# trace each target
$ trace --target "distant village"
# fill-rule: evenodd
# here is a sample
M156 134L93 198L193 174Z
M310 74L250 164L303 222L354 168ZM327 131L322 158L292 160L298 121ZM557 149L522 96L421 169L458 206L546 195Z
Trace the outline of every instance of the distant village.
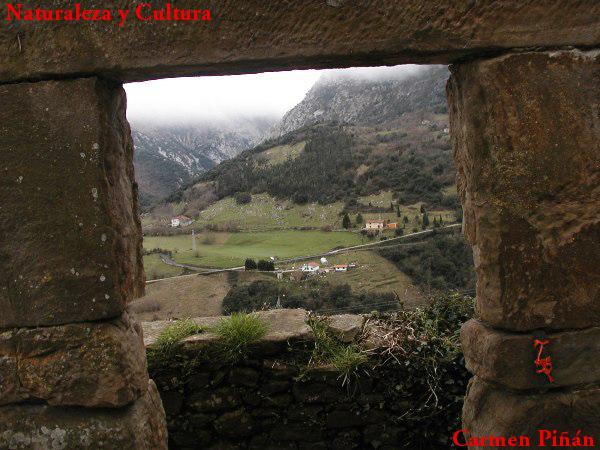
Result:
M363 231L380 231L388 229L393 230L398 229L398 224L395 222L391 222L386 219L367 219ZM193 219L183 215L179 215L171 218L171 227L176 228L185 227L190 225L193 223Z
M357 264L353 262L348 264L341 264L330 266L326 258L322 257L320 263L314 262L309 262L301 266L300 269L303 273L319 273L340 272L346 272L357 267Z

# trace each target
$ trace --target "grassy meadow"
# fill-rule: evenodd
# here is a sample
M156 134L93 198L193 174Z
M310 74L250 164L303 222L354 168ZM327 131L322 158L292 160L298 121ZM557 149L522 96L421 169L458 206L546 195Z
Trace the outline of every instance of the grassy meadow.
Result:
M221 268L242 266L246 258L267 259L272 256L282 259L324 252L337 248L360 244L362 240L360 234L349 232L336 232L281 230L282 231L237 233L211 232L199 233L196 237L196 253L192 249L191 235L144 237L144 248L148 250L158 248L172 251L172 257L176 262L200 267Z
M341 220L340 213L343 207L341 202L325 205L314 203L298 205L286 200L278 200L266 194L257 194L252 196L252 201L244 205L237 204L233 198L228 197L217 202L201 212L194 225L200 227L205 225L232 226L245 230L287 229L291 228L310 227L319 228L324 226L341 227Z
M172 277L180 275L183 273L183 269L165 264L161 261L160 256L156 254L143 255L143 263L146 274L147 279L151 280Z

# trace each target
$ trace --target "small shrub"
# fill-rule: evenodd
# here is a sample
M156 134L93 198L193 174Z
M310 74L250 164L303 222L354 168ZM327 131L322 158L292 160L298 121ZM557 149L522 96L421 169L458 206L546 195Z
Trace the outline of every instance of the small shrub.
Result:
M237 204L240 205L247 204L251 202L252 200L252 195L247 192L237 192L234 197Z
M257 316L253 314L237 313L233 313L230 317L222 319L212 331L220 337L220 346L225 360L232 362L236 362L245 357L248 350L248 346L264 337L267 332L267 325Z
M245 265L244 263L245 270L255 270L257 269L257 265L255 260L249 258L245 260Z
M257 266L258 270L263 271L273 271L275 270L275 266L273 261L261 260L259 260Z

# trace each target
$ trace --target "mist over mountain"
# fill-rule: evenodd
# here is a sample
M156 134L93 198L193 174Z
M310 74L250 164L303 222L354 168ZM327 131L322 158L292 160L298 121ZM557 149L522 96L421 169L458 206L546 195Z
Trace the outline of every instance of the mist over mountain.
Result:
M448 199L446 193L454 183L455 171L452 161L445 88L449 73L446 67L430 66L408 71L390 72L389 76L367 77L347 72L338 77L335 73L321 77L301 102L287 113L262 143L213 168L170 197L171 202L184 202L184 212L193 217L213 202L242 193L266 193L277 199L286 199L298 204L317 202L323 204L342 201L350 208L364 196L390 191L400 204L422 202L431 207L456 207L456 198Z
M315 83L302 102L289 111L270 133L272 137L284 135L292 131L314 124L332 122L348 124L376 125L398 118L404 113L422 110L446 112L445 85L449 74L446 66L433 66L409 67L399 66L375 70L363 69L354 69L347 71L326 73Z
M220 118L213 121L206 119L201 122L178 125L164 123L133 121L131 126L135 149L134 163L140 195L140 205L147 206L163 199L195 177L220 163L261 142L277 120L273 117L257 117L235 117L226 119Z

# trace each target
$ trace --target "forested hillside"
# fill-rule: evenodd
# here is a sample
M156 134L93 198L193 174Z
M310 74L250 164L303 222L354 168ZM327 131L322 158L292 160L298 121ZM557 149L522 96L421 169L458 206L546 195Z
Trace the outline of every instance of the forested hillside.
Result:
M343 201L351 208L359 197L385 191L392 191L399 204L423 202L432 207L456 207L455 197L444 196L444 192L453 185L455 174L452 162L445 99L443 88L447 75L446 68L427 68L403 81L325 80L317 83L305 100L287 115L277 129L282 130L293 128L292 123L303 126L280 136L274 137L228 161L222 163L170 198L174 202L182 201L190 207L186 211L192 214L205 206L207 197L213 201L235 195L267 193L276 198L292 200L297 203L318 202L322 204ZM361 103L364 108L359 110L353 107L352 114L337 114L338 121L314 122L314 110L327 98L334 99L338 108L344 108L342 98L349 104ZM379 111L370 93L374 90L386 100ZM316 114L321 118L333 118L333 111ZM359 99L361 90L368 101ZM306 120L302 120L299 111L304 111ZM388 90L389 96L382 95L384 88Z

